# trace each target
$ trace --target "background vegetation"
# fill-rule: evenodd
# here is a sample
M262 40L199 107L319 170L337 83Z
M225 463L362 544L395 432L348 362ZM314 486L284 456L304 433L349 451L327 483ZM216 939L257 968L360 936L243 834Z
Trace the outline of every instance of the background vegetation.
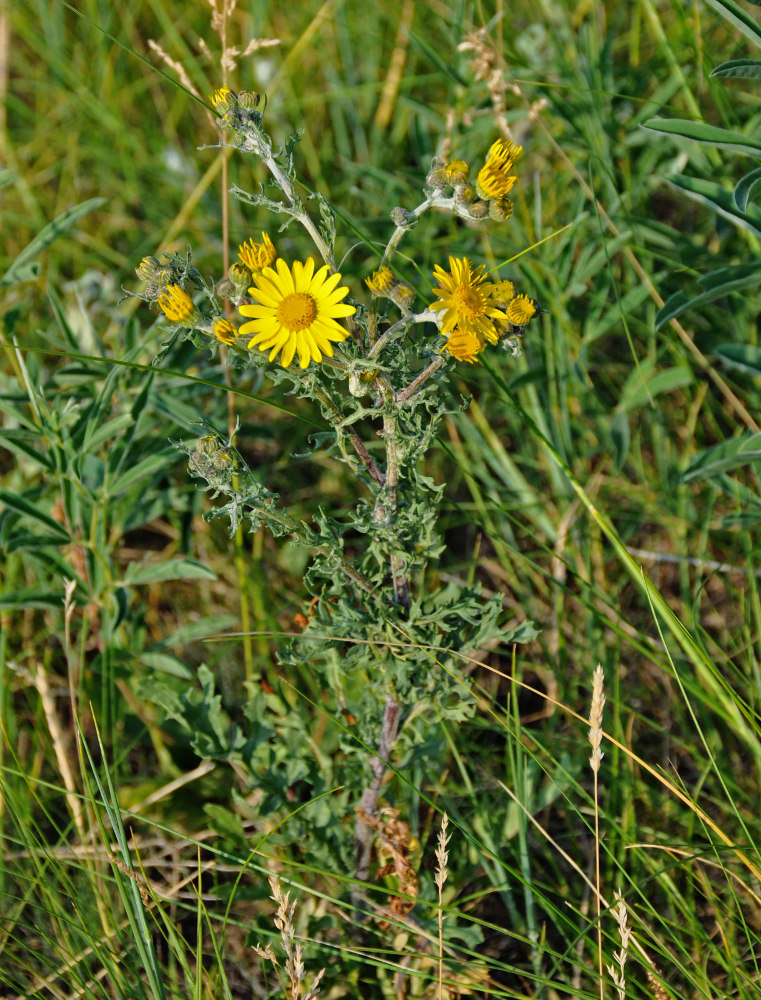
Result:
M429 472L447 485L443 527L447 544L434 580L473 579L503 598L508 627L530 618L542 631L530 645L488 649L468 669L480 697L475 717L429 727L440 765L422 767L414 745L400 747L384 798L397 825L386 874L359 904L346 857L328 846L354 816L334 806L351 719L338 717L306 665L284 670L274 654L304 610L305 553L259 532L233 545L222 522L202 520L207 505L172 442L198 437L198 415L224 432L230 400L220 359L184 343L151 368L168 329L119 289L136 289L134 268L144 254L190 246L201 273L219 272L222 255L222 159L212 123L150 41L155 40L203 98L223 81L207 3L33 0L1 9L2 266L3 339L0 684L0 979L5 997L269 996L280 990L266 947L283 963L295 931L311 976L324 966L323 996L613 996L621 920L595 901L596 876L608 904L620 887L631 926L625 992L628 997L756 997L761 923L759 660L758 310L753 276L760 239L752 196L743 219L667 178L694 178L730 192L750 168L740 153L642 128L655 117L699 120L755 138L759 124L758 81L710 78L716 64L754 53L724 2L540 3L240 3L229 19L228 44L278 39L241 59L228 82L268 93L267 127L279 143L303 125L296 155L301 178L340 209L338 251L355 296L377 259L365 238L385 242L392 205L415 206L432 157L444 151L475 163L498 133L501 110L524 151L511 221L472 228L448 217L424 220L405 243L411 280L457 251L491 267L530 246L513 271L546 311L517 362L501 355L459 372L459 391L473 401L447 424ZM241 452L303 518L353 505L344 471L332 461L303 460L316 415L255 374L233 386ZM679 292L694 300L701 276L739 264L749 268L747 281L682 311L676 324L656 319L662 301ZM586 721L596 663L605 673L604 756L595 793ZM449 873L444 889L444 986L439 987L435 852L442 813L450 817ZM230 247L272 223L230 202ZM265 727L257 783L229 748ZM228 182L254 188L257 165L231 156ZM270 900L269 873L300 900L293 915ZM281 253L309 252L289 229ZM305 763L325 782L316 803ZM401 880L400 852L415 874ZM411 914L398 901L419 895Z

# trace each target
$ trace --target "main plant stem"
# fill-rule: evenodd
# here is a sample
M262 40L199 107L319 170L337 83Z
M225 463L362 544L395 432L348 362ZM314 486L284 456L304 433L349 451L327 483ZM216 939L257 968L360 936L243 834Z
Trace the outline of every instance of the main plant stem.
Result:
M379 742L375 755L371 762L372 779L364 791L359 805L356 828L356 858L355 877L361 881L366 881L369 875L372 846L372 829L367 820L375 815L383 782L389 763L389 759L399 731L402 707L393 694L389 693L386 698ZM396 519L399 470L399 459L396 439L397 419L393 413L385 413L383 420L383 431L386 447L386 471L383 503L376 505L375 521L388 523ZM409 579L405 572L403 559L392 550L390 560L395 602L408 612L410 604Z

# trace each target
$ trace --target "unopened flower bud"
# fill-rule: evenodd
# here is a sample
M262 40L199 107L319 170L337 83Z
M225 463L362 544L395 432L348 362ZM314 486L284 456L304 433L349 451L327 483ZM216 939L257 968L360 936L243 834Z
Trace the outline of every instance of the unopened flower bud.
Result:
M450 183L444 170L445 162L435 157L432 163L431 168L426 178L426 184L430 187L439 190L444 188Z
M197 440L194 451L189 455L188 468L191 475L206 480L211 487L221 487L231 482L238 464L234 454L229 448L221 444L217 438L211 435Z
M236 296L236 291L235 286L231 280L227 279L224 279L218 283L216 287L216 295L220 298L227 300L232 299Z
M190 295L177 284L173 284L165 287L157 298L157 302L167 319L179 325L190 328L195 327L200 315Z
M261 97L258 92L252 91L241 91L238 95L238 104L241 111L249 114L257 109L261 101Z
M415 215L402 207L396 205L391 212L391 219L397 227L408 229L413 227L417 220Z
M237 95L228 86L224 86L210 93L209 99L215 109L220 115L224 115L227 111L234 110L237 106L238 102Z
M237 328L235 324L228 319L221 317L217 317L213 322L212 327L212 331L215 337L221 342L227 345L233 344L237 336Z
M365 283L374 297L387 297L397 281L393 272L389 267L382 265L367 278L365 279Z
M392 288L388 296L401 311L402 313L407 314L410 310L415 298L415 293L413 289L409 284L399 281Z
M466 206L471 204L475 200L476 194L474 187L470 184L463 183L457 185L455 188L455 200L458 204Z
M167 286L175 280L176 276L174 269L171 266L164 264L157 268L153 275L153 281L160 286Z
M154 276L156 272L160 267L160 261L154 256L147 256L142 259L140 263L135 269L137 276L145 281L150 281Z
M235 297L239 297L245 294L252 281L251 271L241 263L235 262L230 267L228 271L228 277L234 287L235 293Z
M489 202L489 217L496 221L504 221L510 218L513 213L513 203L509 198L505 197L500 199Z
M489 212L489 205L487 202L479 200L474 202L468 206L468 211L471 217L475 219L482 219L488 216Z

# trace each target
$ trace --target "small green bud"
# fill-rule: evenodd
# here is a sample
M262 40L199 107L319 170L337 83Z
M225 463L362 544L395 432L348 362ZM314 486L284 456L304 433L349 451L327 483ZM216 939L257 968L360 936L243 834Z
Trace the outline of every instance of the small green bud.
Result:
M236 288L232 281L228 279L224 279L218 283L216 287L216 293L219 298L227 300L232 299L236 296Z
M397 227L408 229L413 227L417 220L416 216L402 207L396 205L391 212L391 219Z
M489 212L489 205L487 202L478 200L468 206L468 211L471 217L475 219L482 219L488 216Z

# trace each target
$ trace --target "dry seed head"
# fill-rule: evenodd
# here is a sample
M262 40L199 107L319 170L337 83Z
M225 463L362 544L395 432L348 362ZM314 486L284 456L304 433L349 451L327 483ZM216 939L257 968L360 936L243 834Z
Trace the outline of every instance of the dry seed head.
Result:
M437 866L434 880L440 892L441 892L448 875L448 856L447 846L451 836L447 834L448 822L448 817L446 813L443 816L440 830L438 835L436 852Z
M603 689L604 677L603 667L599 663L595 670L593 678L593 691L589 722L589 740L592 746L592 754L590 758L590 764L594 772L598 772L603 755L600 749L602 738L602 722L605 697Z
M628 916L626 907L619 889L615 894L616 904L610 911L617 921L621 943L621 951L612 953L617 965L608 964L607 969L616 986L619 1000L626 1000L626 989L625 968L631 936L631 931L628 926Z

